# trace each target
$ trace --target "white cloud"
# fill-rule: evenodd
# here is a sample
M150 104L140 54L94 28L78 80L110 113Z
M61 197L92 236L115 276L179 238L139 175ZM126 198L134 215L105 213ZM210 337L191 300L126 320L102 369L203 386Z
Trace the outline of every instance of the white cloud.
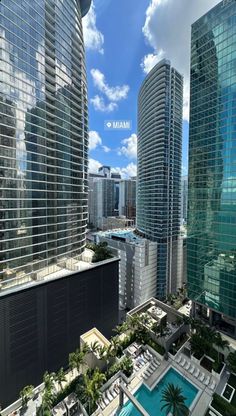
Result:
M109 113L117 109L117 104L112 102L105 104L104 98L96 94L90 101L93 105L95 109L96 110Z
M121 168L117 167L118 168L112 168L112 172L119 173L122 177L123 178L127 178L132 177L137 175L137 165L132 162L125 167Z
M89 163L88 168L89 172L97 173L100 166L101 168L102 164L98 161L94 159L90 158L89 161Z
M102 147L105 153L107 153L111 151L112 150L108 147L104 145Z
M170 60L175 68L184 75L185 80L184 97L184 119L188 120L189 108L189 84L190 62L191 24L219 2L219 0L160 0L151 0L146 12L146 18L143 30L144 35L149 45L154 49L153 53L145 56L141 64L145 74L160 60L165 57Z
M94 131L90 131L89 134L89 149L90 151L96 149L97 147L98 146L102 144L102 140L98 133L99 132Z
M88 49L97 51L102 54L104 53L103 44L104 46L104 37L102 33L97 29L96 24L96 16L94 4L92 2L92 4L89 11L86 16L82 19L83 25L83 30L85 46Z
M151 53L146 55L145 55L142 61L141 66L146 75L164 56L164 52L162 49L156 54Z
M91 72L94 84L98 89L101 92L107 97L110 101L117 102L123 99L126 99L129 91L129 86L127 85L111 87L106 83L105 77L103 73L97 69L92 69Z
M130 137L125 139L120 142L125 146L122 146L119 150L118 154L120 155L122 154L131 159L136 159L137 157L137 136L136 134L132 134Z

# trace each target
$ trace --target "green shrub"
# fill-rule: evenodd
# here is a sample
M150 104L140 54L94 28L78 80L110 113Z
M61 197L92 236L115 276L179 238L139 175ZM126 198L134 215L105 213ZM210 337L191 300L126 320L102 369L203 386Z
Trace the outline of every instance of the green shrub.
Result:
M218 394L214 393L213 398L212 404L211 404L213 408L218 411L223 415L221 416L236 416L236 407L235 407L230 403L220 396Z
M75 391L77 384L79 384L83 383L83 379L82 375L80 375L77 377L69 384L62 390L56 394L55 398L53 400L53 407L54 407L70 394Z
M213 365L212 367L215 372L220 373L223 367L223 363L218 361L217 359L213 364Z
M158 344L154 341L151 339L150 338L147 342L147 346L148 345L151 347L161 355L163 356L165 353L165 348L162 346Z
M108 247L108 245L106 242L102 242L98 244L87 244L86 248L93 250L94 252L93 258L92 261L93 263L103 261L105 260L113 257L113 255L111 251Z

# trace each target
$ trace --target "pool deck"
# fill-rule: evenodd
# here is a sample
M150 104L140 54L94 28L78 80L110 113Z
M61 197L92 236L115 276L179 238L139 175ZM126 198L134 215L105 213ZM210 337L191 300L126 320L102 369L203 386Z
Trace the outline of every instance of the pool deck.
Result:
M191 407L191 416L204 416L207 410L212 399L213 391L208 387L201 382L195 377L177 363L175 359L169 358L168 362L167 360L162 360L160 365L148 379L144 380L142 376L143 371L139 371L128 386L129 390L133 395L142 384L146 385L148 389L152 390L163 376L171 367L177 371L199 390L198 394L194 400ZM97 415L102 416L108 416L115 415L119 405L119 397L116 397L104 410L97 413ZM212 381L214 379L211 373L199 366L194 363L196 370L198 367L201 372L204 372L205 376L210 376ZM216 380L216 385L221 384L221 390L226 381L220 383ZM126 397L125 402L128 400Z

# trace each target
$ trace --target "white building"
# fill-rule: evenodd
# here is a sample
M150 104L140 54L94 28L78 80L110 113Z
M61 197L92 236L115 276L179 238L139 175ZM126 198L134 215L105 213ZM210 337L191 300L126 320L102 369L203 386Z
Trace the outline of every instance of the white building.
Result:
M133 229L118 229L118 230L96 233L96 242L107 242L110 248L118 252L120 259L119 282L119 288L120 308L121 310L134 308L144 302L151 297L156 295L157 283L157 243L136 235Z

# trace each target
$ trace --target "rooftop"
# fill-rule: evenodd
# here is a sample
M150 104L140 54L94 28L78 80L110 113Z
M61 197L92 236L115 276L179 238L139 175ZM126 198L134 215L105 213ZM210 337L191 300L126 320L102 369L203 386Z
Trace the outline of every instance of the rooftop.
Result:
M128 243L139 244L143 244L146 240L146 239L140 236L138 236L134 231L136 230L133 228L126 228L124 229L118 229L110 230L103 232L99 232L100 235L107 238L115 238L123 240Z
M93 345L96 342L98 342L99 346L102 347L109 347L110 343L107 339L97 328L94 328L83 334L80 338L82 342L82 343L86 343L89 346Z
M15 292L48 282L69 276L74 274L80 272L97 267L102 264L109 262L117 261L117 257L113 257L100 262L92 263L88 261L84 261L86 257L86 255L83 261L76 258L67 258L61 259L59 263L51 265L40 270L36 272L34 278L22 272L18 274L14 277L5 279L0 281L0 297ZM85 252L88 253L89 249Z

